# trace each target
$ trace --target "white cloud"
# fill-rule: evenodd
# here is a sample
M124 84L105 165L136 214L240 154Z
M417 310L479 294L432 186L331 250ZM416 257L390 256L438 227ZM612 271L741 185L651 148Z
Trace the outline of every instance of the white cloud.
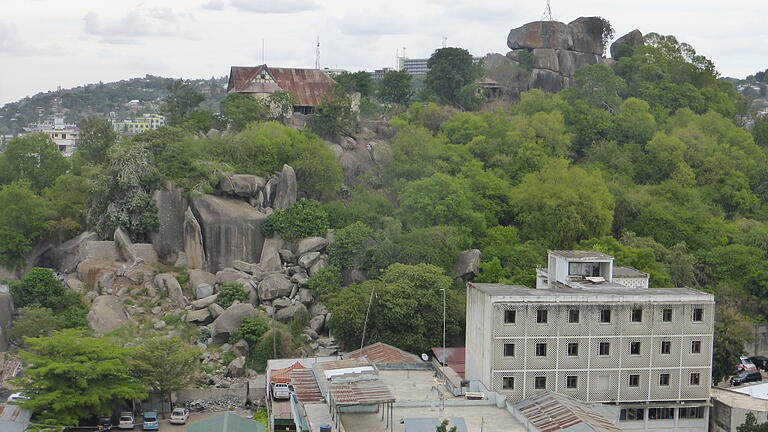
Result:
M321 6L313 0L230 0L230 5L241 10L259 13L264 13L287 14L314 10L321 9Z
M177 13L169 8L151 8L149 9L137 9L130 11L124 16L116 18L110 17L103 17L95 12L88 12L84 18L86 33L101 37L104 42L117 44L128 43L134 43L136 38L147 37L189 37L184 28L185 24L193 18L189 15Z
M225 1L223 0L211 0L202 5L204 9L213 10L219 11L224 9L227 5Z
M370 36L392 35L405 34L420 32L420 27L411 19L395 14L390 11L378 10L368 10L351 13L343 16L339 22L339 27L342 32L349 35Z

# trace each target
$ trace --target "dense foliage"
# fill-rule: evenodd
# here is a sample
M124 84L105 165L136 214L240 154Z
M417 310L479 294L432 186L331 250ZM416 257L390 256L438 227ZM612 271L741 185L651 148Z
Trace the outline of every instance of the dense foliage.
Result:
M235 301L244 302L248 299L248 293L242 284L237 282L231 282L227 283L223 283L220 288L215 302L225 309L231 306Z
M267 236L271 236L277 234L288 239L297 239L312 236L324 236L329 226L328 215L321 205L317 201L306 199L300 199L285 210L278 210L271 214L261 226L262 232Z

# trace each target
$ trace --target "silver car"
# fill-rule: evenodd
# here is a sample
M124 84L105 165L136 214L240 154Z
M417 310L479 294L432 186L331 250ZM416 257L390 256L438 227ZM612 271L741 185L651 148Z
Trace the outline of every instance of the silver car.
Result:
M185 408L176 408L171 412L170 423L173 424L185 424L188 419L189 415L189 410Z

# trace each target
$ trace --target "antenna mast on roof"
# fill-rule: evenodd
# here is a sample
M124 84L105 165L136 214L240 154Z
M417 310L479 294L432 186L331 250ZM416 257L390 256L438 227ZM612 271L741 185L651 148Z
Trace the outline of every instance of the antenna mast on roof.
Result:
M546 6L544 14L544 18L549 21L554 21L551 9L550 0L546 0Z
M447 46L447 36L443 36L442 39L442 48L446 48Z
M320 70L320 47L319 34L317 37L316 51L315 68L316 69Z

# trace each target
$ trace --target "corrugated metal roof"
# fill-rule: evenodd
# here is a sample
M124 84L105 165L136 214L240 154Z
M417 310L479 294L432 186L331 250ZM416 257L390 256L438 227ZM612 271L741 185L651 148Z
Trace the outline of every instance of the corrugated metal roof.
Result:
M463 379L465 378L465 366L466 348L447 347L445 350L441 347L431 349L437 359L440 363L449 367L452 369Z
M16 405L10 404L3 405L0 405L0 431L5 432L20 432L25 431L31 417L31 412L23 409Z
M327 99L335 82L330 76L321 70L313 69L277 68L262 65L253 67L231 66L228 88L228 92L243 93L272 93L278 90L291 92L297 97L300 106L316 106ZM256 79L263 71L268 72L277 83L263 83Z
M568 431L572 427L574 431L578 427L580 431L609 432L622 432L623 430L601 414L581 402L567 396L548 391L537 394L528 399L516 403L513 407L542 432Z
M291 382L291 372L295 369L303 369L304 367L300 362L296 361L295 363L285 368L273 370L271 373L271 382L276 383L287 383Z
M310 403L323 401L323 397L318 386L314 373L311 369L296 368L290 372L290 378L293 389L300 402L305 403Z
M258 422L244 418L234 413L228 412L189 424L187 428L188 432L265 432L266 429L264 425Z
M395 402L395 397L391 389L387 386L379 378L372 380L364 380L352 382L331 383L329 386L329 391L335 404L339 406L368 405Z
M417 356L382 342L377 342L345 355L345 359L365 358L374 364L399 363L420 363L423 361Z

